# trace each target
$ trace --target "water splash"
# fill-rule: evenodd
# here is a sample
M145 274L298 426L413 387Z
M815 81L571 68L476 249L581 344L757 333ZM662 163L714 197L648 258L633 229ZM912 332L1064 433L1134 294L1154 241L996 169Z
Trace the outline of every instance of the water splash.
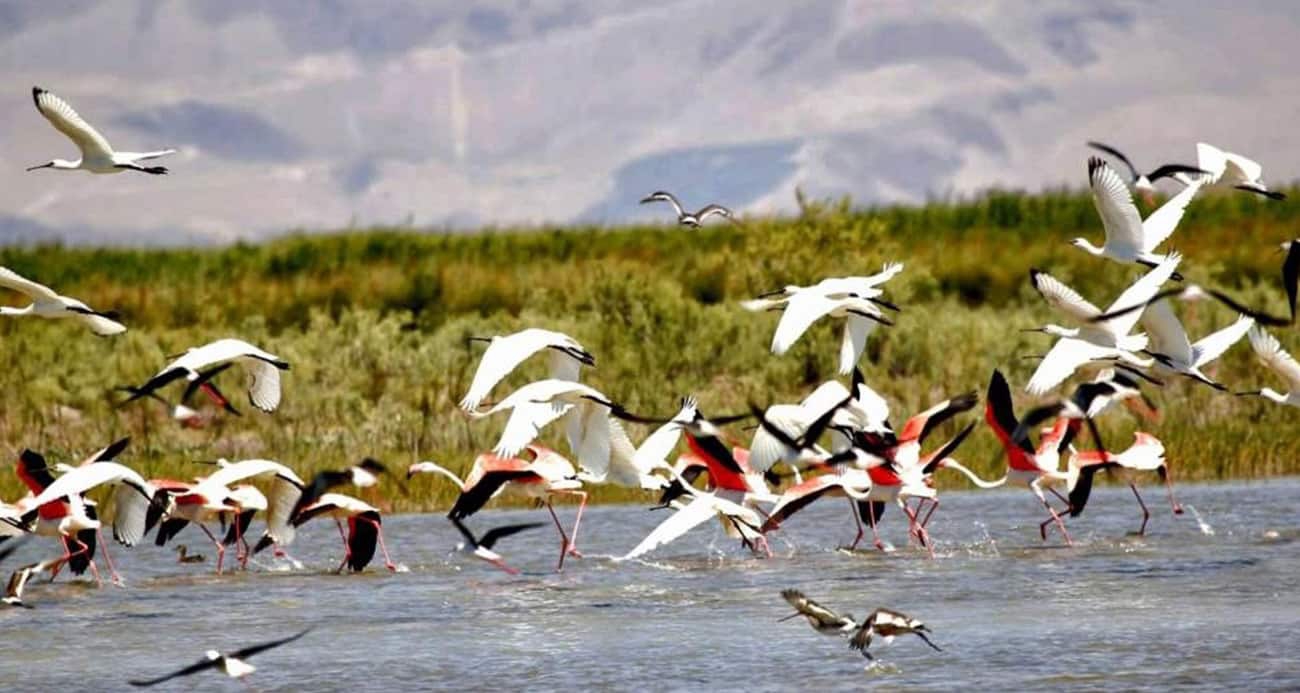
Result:
M1190 513L1197 523L1199 528L1203 535L1211 536L1215 536L1215 530L1209 523L1204 520L1195 507L1189 504L1184 504L1184 508Z

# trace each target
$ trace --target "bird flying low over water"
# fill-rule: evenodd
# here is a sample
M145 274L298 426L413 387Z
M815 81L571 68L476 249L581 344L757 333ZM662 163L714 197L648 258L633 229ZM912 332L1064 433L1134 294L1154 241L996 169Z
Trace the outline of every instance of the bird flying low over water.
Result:
M471 531L461 522L453 520L453 523L465 540L457 549L489 563L510 574L514 575L519 573L518 569L506 564L500 554L496 553L493 549L497 542L506 537L531 529L543 526L545 523L524 523L507 525L493 528L484 533L481 538L475 537Z
M668 192L662 191L657 191L640 200L640 205L659 201L668 202L673 208L677 216L677 222L681 225L694 228L699 227L709 216L718 216L739 225L731 210L720 205L710 204L693 213L685 211L675 196Z
M1181 164L1165 164L1146 174L1141 173L1123 153L1112 147L1096 141L1089 141L1085 143L1090 147L1106 153L1114 157L1124 164L1130 174L1128 186L1134 191L1148 196L1155 191L1154 181L1167 177L1171 178L1177 174L1201 175L1208 173L1198 167Z
M45 164L29 167L28 171L46 168L61 170L82 170L100 174L119 173L127 169L157 175L169 173L166 167L141 165L141 162L172 154L178 151L172 148L149 152L115 152L104 136L88 123L66 102L51 92L34 86L32 90L33 99L37 109L50 123L53 127L73 141L81 152L81 158L75 161L54 159Z
M20 316L27 315L49 318L74 318L100 336L110 336L125 332L127 328L118 321L119 317L117 313L111 311L105 312L95 311L79 300L60 295L48 287L25 278L7 268L0 267L0 287L9 289L22 293L32 300L31 304L23 308L0 306L0 315Z
M867 650L874 636L879 636L887 645L898 635L915 634L936 651L943 651L926 636L931 631L921 622L891 609L883 608L876 609L859 625L850 614L840 614L805 596L801 591L794 589L784 589L780 594L796 611L780 621L803 616L814 630L821 634L834 637L850 636L850 648L859 651L869 660L875 659Z
M779 620L786 621L800 616L804 617L813 629L820 634L831 636L845 636L857 630L858 624L851 614L840 614L821 605L817 602L806 597L801 591L794 589L785 589L781 591L781 596L795 609L794 613Z
M468 392L459 404L466 411L474 411L497 383L507 376L525 360L542 350L550 350L550 368L549 375L551 379L577 381L581 366L595 367L595 359L581 344L571 337L562 333L538 328L530 328L506 336L482 337L470 337L470 341L486 341L489 345L481 358Z
M178 380L184 380L189 384L182 401L187 400L194 389L201 389L230 412L238 414L229 401L211 382L213 377L237 363L242 365L251 376L248 392L251 404L260 410L269 413L277 408L281 399L280 370L289 370L290 363L243 340L228 338L218 340L202 346L189 349L166 365L146 383L137 388L125 388L132 394L123 404L146 396L158 389Z
M175 678L187 676L211 669L218 669L229 677L242 680L256 670L254 666L244 661L258 654L298 640L313 630L308 628L292 636L243 648L229 653L224 653L214 650L207 651L202 659L187 667L153 679L127 681L134 687L149 687Z

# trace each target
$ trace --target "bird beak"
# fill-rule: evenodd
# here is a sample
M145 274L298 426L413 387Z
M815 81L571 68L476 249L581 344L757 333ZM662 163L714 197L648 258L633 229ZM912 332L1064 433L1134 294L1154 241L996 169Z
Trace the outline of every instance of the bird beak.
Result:
M1019 332L1026 333L1045 333L1044 329L1040 327L1034 328L1021 328Z
M639 200L639 204L644 204L656 201L653 196L649 196Z
M28 172L44 168L49 168L53 166L53 162L49 162L47 163L26 168Z

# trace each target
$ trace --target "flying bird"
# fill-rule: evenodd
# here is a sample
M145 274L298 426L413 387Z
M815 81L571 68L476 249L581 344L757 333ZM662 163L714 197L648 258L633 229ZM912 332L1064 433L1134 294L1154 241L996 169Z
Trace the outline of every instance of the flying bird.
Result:
M60 565L63 559L55 558L24 566L12 573L6 587L5 595L0 601L4 605L13 607L32 608L23 599L23 593L27 584L31 578L43 572L51 572Z
M875 635L881 637L885 644L890 644L897 635L915 634L934 650L943 651L926 636L931 631L920 621L890 609L881 608L874 611L862 624L850 640L850 648L861 652L863 656L870 660L875 658L867 651Z
M1300 365L1293 356L1283 349L1277 339L1260 328L1256 327L1249 332L1249 339L1258 359L1266 366L1284 379L1288 383L1289 391L1284 393L1267 388L1237 394L1260 396L1279 404L1300 407Z
M1188 302L1200 301L1210 297L1235 311L1254 320L1262 325L1273 326L1286 326L1293 323L1286 318L1273 316L1265 312L1248 307L1221 291L1192 284L1188 284L1184 286L1155 293L1149 299L1130 305L1119 307L1118 301L1105 312L1095 315L1088 320L1093 323L1106 321L1144 310L1149 306L1164 300L1172 298ZM1296 269L1300 273L1300 260Z
M1103 247L1093 246L1086 238L1075 238L1070 243L1096 256L1104 257L1122 263L1135 263L1153 267L1164 261L1167 256L1154 253L1155 249L1171 235L1184 215L1185 209L1201 187L1200 181L1194 181L1150 215L1143 221L1127 187L1115 171L1100 159L1094 157L1088 160L1090 186L1094 204L1102 220L1106 238ZM1175 272L1173 278L1181 281L1182 276Z
M720 205L710 204L693 213L685 211L675 196L665 191L657 191L640 200L640 205L659 201L668 202L673 208L677 216L677 222L681 225L697 229L709 216L718 216L739 225L731 210Z
M175 381L184 380L189 384L182 401L186 401L194 388L203 389L228 411L237 414L230 402L210 381L213 377L237 363L242 365L251 376L248 392L251 404L260 410L269 413L277 408L281 399L280 371L289 370L290 363L243 340L227 338L189 349L169 363L148 381L137 388L127 388L132 394L123 404L143 397Z
M1141 173L1123 153L1112 147L1096 141L1087 141L1088 146L1106 153L1121 161L1129 170L1130 176L1127 182L1132 190L1148 196L1155 192L1154 181L1167 177L1173 178L1176 174L1201 175L1208 173L1198 167L1181 164L1165 164L1146 174Z
M876 324L892 326L893 322L885 317L881 308L882 302L874 297L864 297L857 293L829 291L814 287L787 287L788 294L780 298L763 298L742 302L742 307L752 311L783 311L771 343L771 351L778 356L786 353L815 322L823 317L842 318L845 322L840 351L839 370L841 376L850 373L856 366L866 346L866 341ZM888 308L896 308L891 304L883 304Z
M524 523L507 525L493 528L489 530L480 538L476 538L466 526L459 522L452 522L466 541L457 546L457 550L471 555L485 561L514 576L519 573L518 569L506 564L501 555L495 552L493 548L501 539L523 531L543 526L545 523Z
M1275 200L1282 200L1286 197L1283 193L1269 190L1262 180L1262 165L1241 155L1225 151L1203 142L1197 144L1198 166L1209 174L1209 184L1226 186L1260 195Z
M21 276L7 268L0 267L0 287L9 289L25 294L33 302L24 308L0 306L0 315L22 316L27 315L48 318L74 318L100 336L110 336L125 332L127 328L118 321L120 315L111 311L104 312L93 310L80 300L58 294L50 288Z
M1173 313L1167 301L1159 301L1148 306L1141 316L1141 323L1146 330L1149 338L1148 352L1155 360L1154 370L1158 373L1171 373L1185 376L1222 391L1228 389L1204 373L1201 369L1217 359L1230 347L1243 338L1255 323L1254 318L1242 315L1234 323L1192 343L1180 321Z
M175 148L148 152L115 152L105 138L79 115L69 104L51 92L34 86L31 91L37 110L49 121L52 126L73 141L81 152L81 158L75 161L54 159L45 164L29 167L28 171L46 168L61 170L83 170L99 174L119 173L124 170L132 170L156 175L168 173L168 169L161 166L147 166L139 163L175 153Z
M859 625L850 613L840 614L807 597L798 589L783 589L780 595L795 609L794 613L779 620L784 621L803 616L817 633L834 637L846 636L857 630Z
M481 358L468 392L459 404L466 411L475 411L493 387L531 356L543 350L550 350L550 379L577 381L581 366L595 367L595 359L581 344L571 337L562 333L538 328L530 328L506 336L482 337L470 337L470 341L485 341L489 345Z
M153 679L127 681L132 685L138 687L149 687L175 678L187 676L210 669L219 669L229 677L243 680L257 669L254 666L244 661L258 654L295 641L309 633L312 629L308 628L292 636L243 648L229 653L224 653L214 650L207 651L202 659L187 667Z

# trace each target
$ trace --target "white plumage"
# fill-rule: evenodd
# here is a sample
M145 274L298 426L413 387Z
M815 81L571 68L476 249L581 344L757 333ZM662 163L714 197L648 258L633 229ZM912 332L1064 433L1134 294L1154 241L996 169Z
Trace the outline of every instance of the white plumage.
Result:
M10 315L15 316L30 315L48 318L73 318L90 329L99 336L110 336L125 332L127 328L113 318L111 313L101 313L93 310L80 300L58 294L48 287L25 278L7 268L0 267L0 286L22 293L33 301L26 308L0 307L0 315Z
M81 159L74 161L55 159L43 165L28 167L28 171L46 168L61 170L82 170L100 174L119 173L124 170L132 170L153 174L166 174L167 168L159 166L143 166L139 163L175 153L175 148L148 152L116 152L102 135L88 123L66 102L54 94L39 87L33 87L32 94L37 109L53 127L73 141L80 151Z
M460 403L461 408L467 411L475 410L496 384L508 375L524 361L543 349L551 349L550 360L550 379L577 381L581 365L594 365L594 360L584 347L574 339L563 333L536 328L530 328L509 335L492 337L488 347L481 358L468 392Z
M1103 247L1096 247L1084 238L1075 238L1071 243L1094 255L1101 256L1122 263L1139 263L1153 266L1163 261L1166 256L1155 253L1155 249L1171 235L1184 215L1186 208L1202 186L1199 179L1189 181L1188 185L1144 220L1140 216L1128 187L1116 172L1101 160L1093 158L1089 163L1089 178L1094 204L1102 220L1106 238Z

